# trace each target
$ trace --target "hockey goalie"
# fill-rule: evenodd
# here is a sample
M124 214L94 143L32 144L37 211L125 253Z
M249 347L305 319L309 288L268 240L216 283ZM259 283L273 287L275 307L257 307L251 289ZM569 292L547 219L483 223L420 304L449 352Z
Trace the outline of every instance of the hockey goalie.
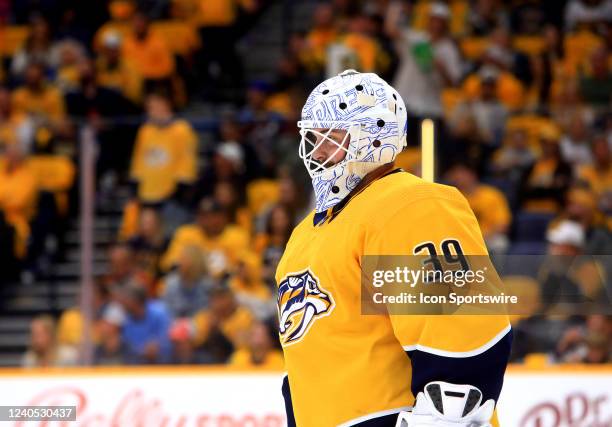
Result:
M437 247L451 237L465 255L488 255L476 218L464 197L453 187L428 182L394 167L394 159L406 144L406 108L398 92L375 74L348 70L317 85L309 96L302 110L299 153L311 177L317 206L294 230L276 272L278 289L279 334L284 351L287 375L282 382L289 426L310 427L354 426L390 426L419 427L432 426L475 427L495 424L494 408L500 393L511 344L512 333L506 316L394 315L363 315L360 310L361 257L365 255L411 255L425 243Z

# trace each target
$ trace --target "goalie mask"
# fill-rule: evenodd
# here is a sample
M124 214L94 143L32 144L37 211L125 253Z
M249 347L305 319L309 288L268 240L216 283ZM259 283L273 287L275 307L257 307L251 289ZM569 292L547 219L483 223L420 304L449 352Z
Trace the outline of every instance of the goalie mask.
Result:
M359 73L353 70L348 70L325 81L316 87L309 96L302 110L302 120L298 122L301 138L299 153L312 179L316 200L316 212L322 212L340 202L358 185L365 175L382 165L392 162L406 144L407 118L405 105L398 92L377 75L372 73Z

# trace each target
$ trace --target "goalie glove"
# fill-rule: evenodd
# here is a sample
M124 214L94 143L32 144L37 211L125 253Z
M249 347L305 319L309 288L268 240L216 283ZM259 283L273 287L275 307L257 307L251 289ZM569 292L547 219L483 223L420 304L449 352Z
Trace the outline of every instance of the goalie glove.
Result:
M401 412L396 423L396 427L491 427L490 420L493 414L495 402L492 398L481 404L482 394L478 388L470 385L458 385L437 381L426 384L423 392L418 393L415 405L411 412Z

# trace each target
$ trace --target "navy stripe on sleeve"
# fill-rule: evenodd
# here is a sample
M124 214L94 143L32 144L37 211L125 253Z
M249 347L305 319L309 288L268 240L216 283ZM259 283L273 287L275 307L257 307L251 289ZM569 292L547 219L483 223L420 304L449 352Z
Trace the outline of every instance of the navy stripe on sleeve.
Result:
M512 329L504 337L493 346L484 352L475 356L467 357L448 357L436 355L418 350L407 351L411 360L412 366L412 382L411 389L414 396L423 390L426 384L433 381L442 381L455 384L468 384L479 388L483 394L483 402L489 399L498 400L502 387L504 374L509 358L512 340Z

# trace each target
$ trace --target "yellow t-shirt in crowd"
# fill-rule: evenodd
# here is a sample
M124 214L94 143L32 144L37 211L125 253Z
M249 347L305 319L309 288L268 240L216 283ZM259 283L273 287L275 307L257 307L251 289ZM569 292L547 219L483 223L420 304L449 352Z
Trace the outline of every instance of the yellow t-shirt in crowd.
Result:
M510 225L511 219L511 212L506 199L503 193L492 186L481 184L471 194L464 194L477 219L482 233L485 238L491 233L502 227L506 227Z
M131 178L139 182L138 195L141 200L147 202L158 202L170 197L174 192L178 183L192 183L197 177L197 136L189 123L184 120L175 120L166 126L159 126L152 123L147 123L140 127L136 140L131 167Z
M59 344L68 345L77 345L82 341L83 327L83 320L79 308L72 308L64 311L59 318L57 332L57 339Z
M342 43L348 48L354 51L358 58L361 71L366 72L371 72L376 71L377 67L378 57L381 52L378 43L372 38L366 35L358 33L349 33L342 39Z
M35 213L38 194L37 182L36 178L24 162L12 171L9 171L4 160L0 158L0 207L4 212L7 222L13 226L15 230L14 255L21 259L24 258L27 252L27 245L30 233L29 222Z
M226 319L221 322L220 329L223 333L232 343L236 349L240 349L245 348L249 332L255 320L251 312L246 307L238 306L232 314ZM194 342L197 347L205 342L209 335L211 327L211 314L206 310L202 310L194 315L193 320L195 330Z
M242 7L246 9L252 9L255 4L254 0L199 0L198 4L197 23L201 26L218 27L231 26L236 21L239 7ZM204 43L214 43L214 41L203 40Z
M326 55L328 46L336 40L338 36L338 31L334 28L327 29L312 29L307 35L305 40L307 45L307 47L301 55L301 59L305 66L310 68L313 67L319 67L324 65L326 61Z
M57 334L57 339L59 344L73 346L77 346L82 342L84 331L84 321L79 308L77 306L63 311L58 321ZM92 325L92 331L91 338L94 343L98 343L101 337L98 328L96 328L97 323L95 321Z
M599 170L591 165L584 165L579 168L577 174L579 178L585 180L590 186L594 192L600 195L608 191L612 191L612 166L610 166L605 170Z
M219 236L213 237L206 236L201 227L192 224L179 227L175 233L172 239L168 249L162 258L161 265L164 270L170 269L178 260L183 249L188 246L196 246L200 248L207 254L209 258L217 259L219 263L224 264L229 267L233 266L238 259L239 255L248 249L249 243L249 236L243 229L235 225L227 225Z
M535 164L528 179L529 185L535 187L548 187L554 185L554 174L558 165L556 159L540 159ZM525 206L524 206L527 211L538 212L555 213L559 208L557 199L531 199L526 201Z
M263 178L254 180L247 185L246 193L247 195L247 202L249 210L255 215L259 215L267 208L278 201L280 193L279 182L276 180Z
M103 57L99 57L96 63L98 82L100 86L115 90L121 93L127 98L136 103L140 103L142 96L142 79L140 75L128 66L124 60L120 60L119 65L111 67Z
M10 170L8 169L8 165L0 158L0 207L5 213L8 221L15 219L22 219L27 222L32 218L35 213L38 193L37 179L25 162Z
M511 74L507 72L501 72L498 78L496 86L496 93L501 103L505 105L508 109L513 110L519 109L525 104L525 89L519 80L517 79ZM473 74L468 76L462 87L466 97L470 99L477 99L481 93L481 79L477 74Z
M38 155L27 158L27 165L37 179L37 184L39 189L53 193L59 213L66 214L68 210L68 192L73 184L76 171L74 165L68 156L57 155Z
M137 39L133 34L128 35L123 42L122 47L122 57L124 61L145 79L158 79L169 78L173 74L175 67L175 61L171 51L163 39L153 31L150 31L146 37L142 40Z
M59 121L65 118L65 107L64 98L60 91L55 87L50 85L45 85L40 92L33 91L27 87L23 86L15 90L12 95L12 99L13 109L18 113L28 113L37 116L42 116L53 122Z
M36 155L28 158L26 162L27 166L37 178L38 187L43 190L51 192L60 191L65 191L69 190L74 180L75 172L75 167L69 157L58 155Z
M124 241L129 239L137 234L139 230L139 224L141 208L140 203L136 200L129 200L123 208L123 212L120 229L119 230L119 239Z

